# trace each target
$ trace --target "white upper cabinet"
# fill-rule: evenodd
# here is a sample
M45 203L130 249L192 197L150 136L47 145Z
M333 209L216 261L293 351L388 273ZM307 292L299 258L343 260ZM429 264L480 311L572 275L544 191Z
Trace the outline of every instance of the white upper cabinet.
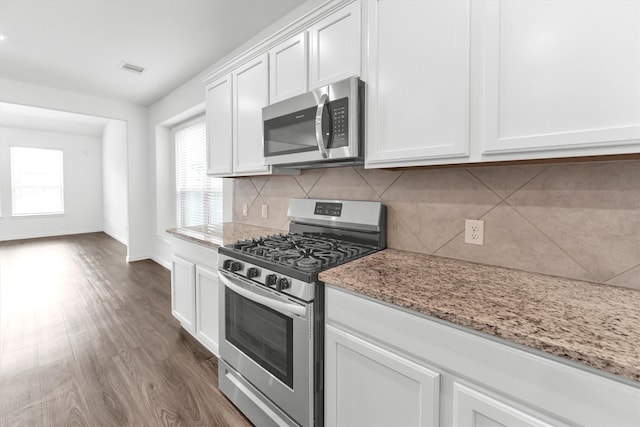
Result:
M640 151L640 0L614 0L598 1L576 0L537 1L525 0L492 0L481 2L473 22L480 28L478 39L482 61L481 104L478 124L481 150L485 161L504 153L520 153L511 158L564 157L570 155L613 154Z
M269 174L276 170L263 164L261 107L352 76L360 77L366 82L365 167L375 168L611 155L640 153L640 0L330 0L211 73L206 77L209 144L208 173L220 176Z
M265 53L233 71L233 97L234 101L233 116L233 168L235 174L249 174L264 173L269 171L269 166L264 165L263 137L262 108L268 104L268 55Z
M208 174L216 176L233 176L267 174L271 172L271 167L264 164L263 147L262 108L268 104L268 57L266 53L244 64L207 85L207 169Z
M230 74L219 79L207 86L206 97L207 139L207 174L224 175L232 174L232 80Z
M313 25L309 28L310 40L309 85L311 89L317 88L342 79L360 75L361 55L361 7L360 2L356 1L324 18Z
M591 1L587 0L488 0L475 2L470 0L366 0L367 47L367 132L365 162L367 168L606 155L640 153L640 0Z
M271 167L264 163L262 108L267 105L304 93L310 90L348 77L360 75L361 55L361 1L335 0L322 4L282 31L274 34L208 74L204 79L206 85L207 133L207 171L209 175L224 177L277 174L300 174L298 169Z
M470 0L369 0L367 4L369 49L368 62L367 125L366 167L406 166L448 162L453 158L463 158L455 162L466 161L469 150L470 6Z
M307 92L308 70L308 33L305 31L279 44L268 52L269 60L269 96L270 104Z

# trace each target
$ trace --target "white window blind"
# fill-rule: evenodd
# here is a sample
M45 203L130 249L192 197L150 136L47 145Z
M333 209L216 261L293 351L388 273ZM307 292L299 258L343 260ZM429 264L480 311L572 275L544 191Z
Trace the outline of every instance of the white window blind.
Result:
M14 216L52 214L64 213L63 162L63 152L59 150L24 147L14 147L10 147L11 161L12 205L12 212Z
M210 178L206 173L206 126L203 118L196 122L174 130L175 148L177 226L184 227L220 223L222 222L222 178Z

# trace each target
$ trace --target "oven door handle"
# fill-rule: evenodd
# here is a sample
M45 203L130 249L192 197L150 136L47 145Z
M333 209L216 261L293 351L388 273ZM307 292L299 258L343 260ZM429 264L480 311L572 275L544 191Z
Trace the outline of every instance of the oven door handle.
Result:
M284 314L296 315L301 317L305 317L307 313L307 308L292 303L288 303L257 294L235 283L223 273L220 271L219 278L223 285L227 287L233 291L254 302L273 309Z
M315 126L316 142L322 158L328 158L328 154L326 145L325 140L322 129L322 121L328 98L327 94L323 94L319 100L316 112L315 122Z

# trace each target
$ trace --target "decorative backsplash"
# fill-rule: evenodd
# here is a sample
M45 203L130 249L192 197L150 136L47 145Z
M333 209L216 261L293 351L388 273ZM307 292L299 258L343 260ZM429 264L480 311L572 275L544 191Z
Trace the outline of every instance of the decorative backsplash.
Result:
M288 230L287 211L290 197L366 200L382 200L387 206L387 247L543 273L640 289L640 160L627 161L432 169L397 170L369 170L359 167L306 170L299 176L277 176L234 179L234 221ZM464 244L464 219L481 219L485 221L484 246ZM261 218L261 204L268 204L268 218ZM248 216L241 215L244 202L248 205Z

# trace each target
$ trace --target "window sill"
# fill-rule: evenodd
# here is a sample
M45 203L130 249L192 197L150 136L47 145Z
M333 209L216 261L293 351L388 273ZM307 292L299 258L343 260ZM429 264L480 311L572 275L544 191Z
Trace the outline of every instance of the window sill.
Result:
M11 217L13 219L26 219L39 218L54 217L58 217L66 215L65 211L59 213L54 213L32 214L12 214Z

